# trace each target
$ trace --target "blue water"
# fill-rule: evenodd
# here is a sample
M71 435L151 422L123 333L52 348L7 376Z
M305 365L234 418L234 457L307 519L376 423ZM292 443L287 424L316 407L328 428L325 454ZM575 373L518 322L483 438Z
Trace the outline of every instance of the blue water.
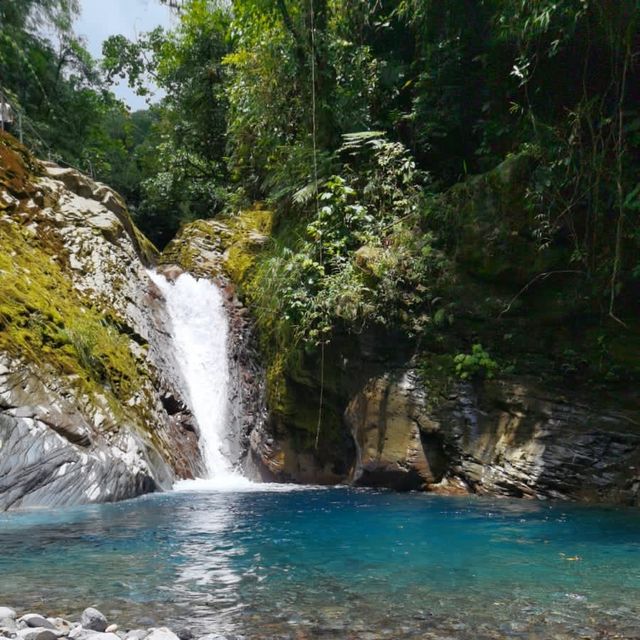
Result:
M87 605L95 605L122 627L159 624L250 638L550 638L636 637L640 635L640 510L459 497L455 498L346 489L321 489L288 492L168 493L113 505L0 515L0 604L74 617Z

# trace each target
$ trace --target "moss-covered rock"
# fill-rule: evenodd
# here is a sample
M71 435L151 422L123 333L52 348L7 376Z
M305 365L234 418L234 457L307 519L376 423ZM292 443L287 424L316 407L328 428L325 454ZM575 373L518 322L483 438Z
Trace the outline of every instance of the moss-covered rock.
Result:
M159 368L165 321L145 270L157 252L134 226L120 195L73 170L38 162L8 134L0 138L0 274L0 406L3 433L0 437L0 457L6 462L0 487L0 508L32 505L115 500L171 484L175 475L191 476L201 465L193 428L163 407L162 396L173 391L170 382ZM24 466L37 463L40 458L35 476ZM34 443L33 439L49 442L45 447Z
M535 224L535 213L526 204L525 196L532 173L535 167L535 159L527 153L510 156L493 170L485 174L470 177L450 189L434 205L438 216L449 228L450 240L456 262L466 271L485 280L511 284L524 284L532 277L554 266L554 254L550 251L540 251L534 236Z

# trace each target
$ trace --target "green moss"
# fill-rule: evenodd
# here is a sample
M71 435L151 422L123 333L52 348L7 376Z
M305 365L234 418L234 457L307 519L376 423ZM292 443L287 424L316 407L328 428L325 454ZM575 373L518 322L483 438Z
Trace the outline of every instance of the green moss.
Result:
M242 211L236 216L228 218L226 222L230 230L230 240L225 256L225 266L232 279L240 286L241 290L249 292L252 286L252 281L255 275L252 271L256 263L257 258L264 245L264 241L271 235L273 226L273 212L263 208L260 204L256 204L253 208Z
M58 375L68 376L83 393L98 393L110 395L117 400L118 405L130 399L140 386L137 360L130 350L128 337L120 332L116 325L89 304L73 286L71 279L61 266L31 233L14 223L0 219L0 350L21 359L25 359Z
M526 204L526 193L536 161L529 153L524 152L517 155L512 155L494 169L486 173L468 178L437 198L433 206L436 229L439 235L448 235L450 250L459 265L468 272L481 279L522 285L535 275L554 266L559 257L552 250L540 251L534 237L536 225L534 214Z
M153 243L131 222L131 228L133 229L134 239L138 253L143 263L149 266L155 264L159 257L160 253Z

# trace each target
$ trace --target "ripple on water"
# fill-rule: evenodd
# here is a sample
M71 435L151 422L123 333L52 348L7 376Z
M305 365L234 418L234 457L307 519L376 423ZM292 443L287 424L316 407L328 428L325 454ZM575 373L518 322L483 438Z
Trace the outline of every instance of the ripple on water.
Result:
M85 605L94 604L123 626L138 626L142 618L152 617L157 624L257 638L495 638L599 637L640 635L640 511L631 509L606 509L519 501L455 498L344 489L293 488L289 485L215 486L193 483L181 485L179 491L122 503L48 512L27 512L0 516L0 602L26 609L45 610L53 614L78 615Z

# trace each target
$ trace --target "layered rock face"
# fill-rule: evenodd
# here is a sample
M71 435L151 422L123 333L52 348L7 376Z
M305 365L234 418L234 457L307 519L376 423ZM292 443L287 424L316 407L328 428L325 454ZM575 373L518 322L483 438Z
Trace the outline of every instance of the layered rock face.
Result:
M422 376L416 370L408 369L370 380L349 404L345 416L357 445L357 460L353 476L354 483L370 486L389 486L401 489L421 489L445 493L475 493L521 497L572 499L587 501L640 504L640 412L632 410L612 409L605 402L577 396L563 397L559 392L541 388L530 380L488 381L475 384L457 382L445 394L430 396Z
M356 485L455 494L466 493L640 504L640 410L635 397L606 399L602 393L584 395L568 386L552 388L535 379L510 375L498 380L460 381L450 372L432 371L416 366L411 344L401 337L370 330L356 334L336 333L326 351L322 375L318 353L303 354L293 365L290 361L273 382L266 371L266 386L279 384L279 393L264 388L264 371L255 365L250 378L267 401L268 419L261 408L253 412L261 419L243 423L249 442L244 468L256 479L308 483L352 483ZM235 291L249 285L247 276L266 239L255 221L258 211L225 223L201 221L187 227L172 244L167 259L201 275L219 278L233 294L229 299L230 308L240 309L246 340L233 347L255 364L258 358L251 336L251 321L237 299ZM324 391L318 447L315 441L321 385Z
M115 192L71 169L36 162L9 136L0 139L0 243L3 257L0 261L0 509L120 500L171 485L176 477L191 477L201 469L195 427L179 391L182 386L168 348L169 326L160 297L145 272L156 252L132 223L122 200Z

